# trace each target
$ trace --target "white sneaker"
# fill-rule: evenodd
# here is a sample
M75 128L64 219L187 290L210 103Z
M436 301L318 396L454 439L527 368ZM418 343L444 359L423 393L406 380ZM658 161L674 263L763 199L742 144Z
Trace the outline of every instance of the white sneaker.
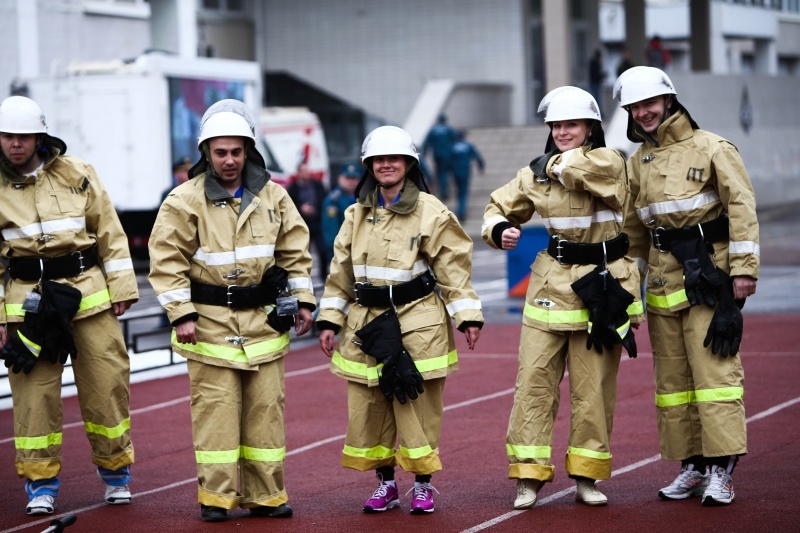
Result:
M678 500L703 495L708 485L709 479L707 475L697 470L689 470L684 468L670 485L659 490L658 495L661 499Z
M518 479L517 484L517 495L514 504L514 508L519 510L532 508L537 500L538 493L544 485L544 481L535 479Z
M26 512L29 515L41 515L52 514L55 509L55 497L48 494L34 496L27 505Z
M733 502L735 495L733 488L731 476L728 474L725 468L718 466L714 466L708 477L709 478L708 485L703 494L701 503L705 506L720 505L726 505Z
M584 478L577 480L576 491L576 501L592 506L597 506L606 505L608 501L607 497L600 491L597 488L594 480Z
M105 501L110 504L116 505L123 504L128 504L131 502L132 496L130 491L127 485L117 486L106 485L105 494Z

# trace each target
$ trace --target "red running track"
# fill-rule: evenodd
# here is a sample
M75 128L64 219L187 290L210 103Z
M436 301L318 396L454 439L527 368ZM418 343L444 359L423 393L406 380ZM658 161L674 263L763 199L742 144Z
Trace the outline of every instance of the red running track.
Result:
M641 356L633 361L624 356L619 375L618 399L613 439L614 477L600 485L611 501L608 506L591 508L574 502L574 483L566 477L561 459L556 460L556 479L541 492L540 501L531 511L513 511L515 483L508 479L504 440L515 378L519 325L486 325L476 351L469 352L459 337L461 370L449 378L445 392L446 412L440 447L444 470L433 477L433 484L439 491L434 515L408 515L409 496L403 496L401 508L376 515L363 515L361 505L377 485L372 475L340 468L340 455L346 423L345 383L327 372L327 360L315 346L297 350L286 358L287 489L296 515L289 519L251 518L244 510L232 510L228 523L203 524L198 510L188 399L188 381L185 375L137 384L132 387L132 421L136 460L131 487L136 497L130 506L112 506L102 503L102 487L94 472L75 397L65 399L62 487L55 516L27 517L24 512L26 497L13 465L12 415L10 410L0 411L0 531L42 532L54 517L76 512L78 520L66 533L109 532L280 531L307 532L407 531L417 528L440 532L538 530L550 533L639 531L770 532L800 531L800 517L794 490L800 475L800 385L800 315L747 315L742 352L746 375L746 401L750 453L741 460L735 474L736 501L728 507L703 508L698 499L670 502L658 500L657 490L671 481L679 465L659 460L655 418L652 358L644 327L636 333ZM565 454L569 407L562 402L555 429L554 458ZM401 495L413 485L413 476L398 471ZM569 398L565 379L561 399Z

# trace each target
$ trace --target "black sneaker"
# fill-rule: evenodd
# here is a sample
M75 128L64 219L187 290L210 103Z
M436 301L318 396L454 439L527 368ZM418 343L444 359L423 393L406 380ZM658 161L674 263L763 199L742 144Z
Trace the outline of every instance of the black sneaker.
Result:
M227 520L227 513L226 509L218 507L212 506L206 506L201 504L201 512L202 520L206 522L222 522Z
M293 514L293 509L287 504L282 504L276 507L268 506L262 506L249 509L252 516L260 517L283 518L291 517Z

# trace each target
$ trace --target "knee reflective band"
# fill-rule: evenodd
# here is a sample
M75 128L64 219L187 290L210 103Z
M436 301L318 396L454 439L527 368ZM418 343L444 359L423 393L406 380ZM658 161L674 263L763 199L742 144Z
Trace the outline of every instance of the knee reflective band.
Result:
M718 293L716 308L703 343L704 347L711 347L712 352L723 357L736 355L739 351L743 333L743 318L740 307L733 298L732 280L724 271L717 269L722 280L722 285Z

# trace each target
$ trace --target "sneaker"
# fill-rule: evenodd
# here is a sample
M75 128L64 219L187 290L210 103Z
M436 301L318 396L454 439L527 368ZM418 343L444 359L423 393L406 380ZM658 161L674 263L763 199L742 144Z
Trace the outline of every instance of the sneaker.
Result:
M293 516L293 509L287 504L282 504L278 506L263 506L255 507L250 509L250 514L257 517L286 518Z
M663 488L658 492L658 496L663 499L672 500L679 500L703 495L709 480L708 476L696 470L689 470L684 468L672 483L668 486Z
M131 502L132 496L130 491L127 485L117 486L106 485L105 492L105 501L110 504L115 505L124 504L128 504Z
M226 509L218 507L212 506L208 506L201 504L201 516L203 521L208 522L222 522L227 520L227 513Z
M544 481L533 479L518 479L517 484L517 495L514 504L514 509L520 510L532 508L537 500L538 493L544 485Z
M413 493L412 501L410 511L411 514L422 514L435 512L434 511L433 491L439 492L429 483L425 483L415 482L414 487L408 491Z
M732 478L727 472L725 468L718 466L714 466L709 476L709 480L702 497L702 505L706 506L723 505L727 505L733 502L735 495L732 483Z
M367 513L372 513L383 512L389 509L400 506L399 500L398 489L396 483L380 481L380 485L369 499L364 502L363 507L363 511Z
M47 494L34 496L28 503L26 509L26 513L29 515L41 515L52 514L55 510L56 505L54 496Z
M600 506L605 505L609 502L607 498L596 486L594 480L586 478L577 479L576 490L576 501L592 506Z

